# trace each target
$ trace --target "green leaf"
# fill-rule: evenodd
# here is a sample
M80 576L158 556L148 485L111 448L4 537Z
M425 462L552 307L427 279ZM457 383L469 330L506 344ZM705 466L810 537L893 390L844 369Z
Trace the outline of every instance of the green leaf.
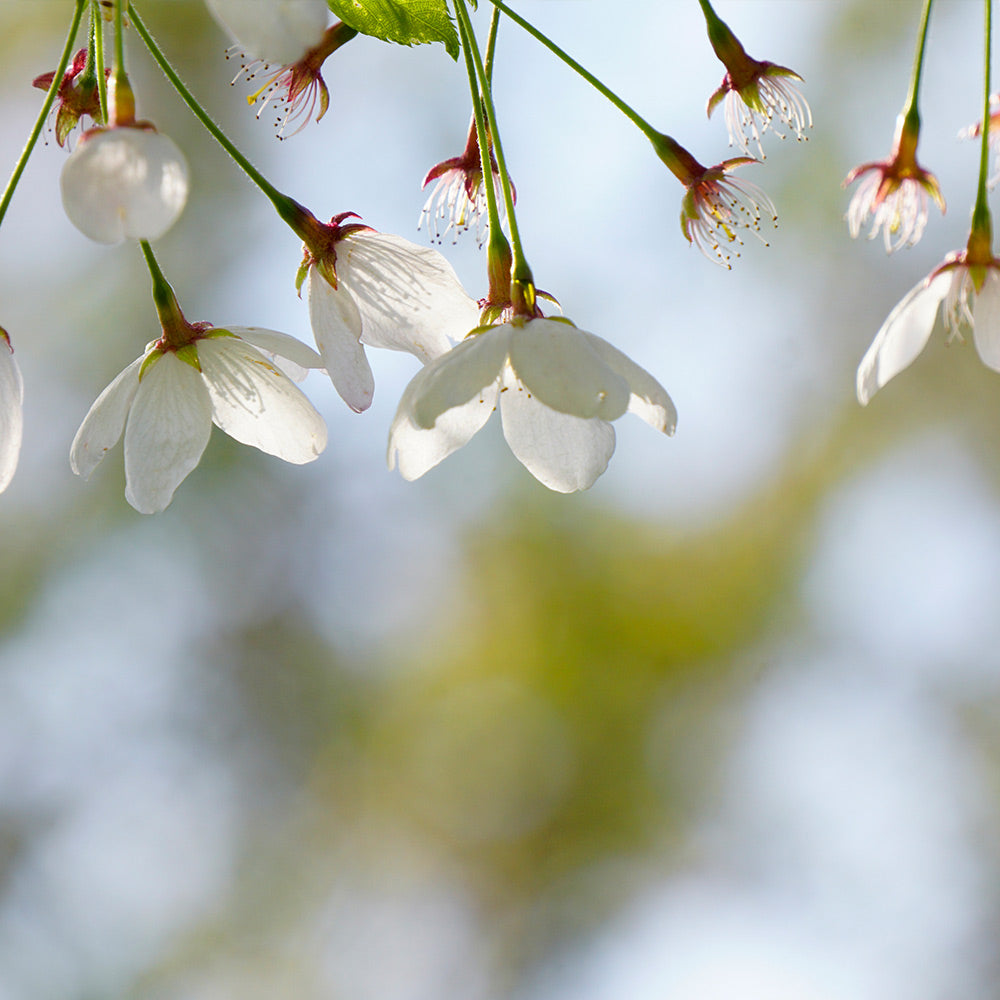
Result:
M332 12L346 24L361 33L387 41L407 45L441 42L453 59L457 59L459 51L459 40L448 13L445 0L326 0Z

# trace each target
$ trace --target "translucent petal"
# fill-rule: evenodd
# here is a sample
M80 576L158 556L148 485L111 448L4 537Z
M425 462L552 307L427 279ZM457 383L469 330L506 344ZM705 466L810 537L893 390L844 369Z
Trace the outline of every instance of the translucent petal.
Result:
M1000 371L1000 275L992 266L987 272L983 287L976 296L973 306L973 337L978 352L983 363L996 371Z
M608 367L628 383L630 394L628 411L636 415L661 432L672 435L676 429L677 417L676 408L666 391L653 376L608 342L595 335L580 331Z
M223 26L250 57L279 66L287 65L299 61L309 49L318 44L328 23L329 10L324 0L207 0L208 7L219 23Z
M20 372L12 351L5 337L0 337L0 493L7 488L16 470L22 441L23 419L22 411L23 391L23 384Z
M104 389L90 409L77 432L71 447L70 460L72 471L76 474L88 478L110 448L117 444L122 435L129 412L139 386L139 371L144 359L140 356L124 370Z
M236 440L295 464L304 464L317 458L327 444L327 429L321 417L303 393L256 348L235 337L204 338L198 342L198 357L212 403L212 419L224 431Z
M353 299L341 280L340 288L336 290L311 266L308 278L308 295L311 325L324 365L338 393L355 412L361 412L371 406L374 390L374 378L363 347L360 342L361 318Z
M295 338L280 332L259 328L229 327L228 331L256 347L269 357L282 372L295 382L302 382L310 369L323 369L323 360L314 350Z
M462 288L451 265L438 251L416 245L395 235L379 233L357 233L338 244L337 274L341 284L349 289L361 315L363 343L376 347L410 352L425 363L442 354L479 324L479 306Z
M930 280L925 279L908 293L897 305L886 319L860 364L857 373L857 395L861 405L867 405L877 390L912 363L924 348L932 331L937 310L956 274L953 269L939 273Z
M415 426L431 429L442 416L453 408L475 401L496 384L507 359L509 340L509 327L498 327L468 338L447 353L429 364L414 377L408 389L412 388L410 411ZM490 409L495 404L495 398L490 403Z
M212 421L212 410L208 390L200 372L171 353L167 353L146 369L135 395L125 431L126 500L140 513L158 513L168 506L177 487L197 465L209 440Z
M447 409L438 416L432 427L426 428L419 426L414 419L414 400L426 386L427 367L416 375L404 392L390 430L387 459L390 470L397 467L406 480L415 480L463 445L486 423L495 408L499 389L499 377L495 376L493 382L467 401Z
M553 320L534 319L521 326L510 326L510 364L521 384L547 406L561 412L584 418L596 417L613 421L625 413L629 404L630 391L627 381L611 369L581 332L569 324Z
M589 488L606 469L615 448L615 433L612 425L598 418L585 419L551 409L532 396L520 385L508 369L500 397L500 408L505 439L516 457L540 483L557 492L567 493Z
M187 165L182 153L170 138L158 132L132 127L117 127L93 133L80 142L65 163L61 176L62 201L67 215L76 227L88 237L100 243L113 244L126 238L156 240L173 225L186 203L188 188Z

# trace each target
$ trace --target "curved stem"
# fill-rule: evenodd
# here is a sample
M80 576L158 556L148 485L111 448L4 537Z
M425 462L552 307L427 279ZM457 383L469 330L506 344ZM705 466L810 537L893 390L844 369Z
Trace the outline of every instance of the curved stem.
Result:
M301 237L303 233L299 224L303 210L295 201L275 188L250 162L207 113L180 78L159 47L133 7L131 14L133 26L164 74L187 106L205 128L270 201L282 219Z
M931 9L934 0L925 0L922 14L909 91L906 102L903 109L903 113L912 127L919 128L918 98Z
M71 60L75 38L88 0L76 0L76 6L64 47L51 84L44 100L39 114L0 199L0 224L3 221L17 185L24 170L55 100L57 92Z
M500 12L498 8L493 8L487 41L486 53L484 62L487 79L492 84L493 65L500 17Z
M517 24L596 89L643 132L651 141L655 142L660 133L629 105L539 30L511 9L501 0L487 0L495 7Z
M104 37L102 19L98 0L91 0L91 32L90 43L93 49L99 97L103 121L108 123L108 104L107 83L105 71Z

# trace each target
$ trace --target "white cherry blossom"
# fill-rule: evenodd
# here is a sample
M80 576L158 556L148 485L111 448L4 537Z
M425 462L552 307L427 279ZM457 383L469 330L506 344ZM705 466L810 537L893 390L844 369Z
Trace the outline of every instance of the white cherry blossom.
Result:
M23 418L22 413L23 383L7 333L0 328L0 493L7 488L16 470L22 441Z
M371 406L375 384L364 346L406 351L426 363L442 354L479 323L479 306L463 289L450 263L436 250L418 246L398 236L374 232L364 227L347 227L353 231L335 243L335 286L328 276L330 269L315 259L308 265L308 298L312 329L324 364L339 395L358 413Z
M327 445L327 431L323 420L298 387L268 359L273 354L304 368L320 367L320 359L309 347L284 334L262 329L233 327L226 330L212 330L179 351L163 350L154 343L109 384L88 412L72 444L70 459L73 471L87 479L110 448L125 436L126 500L141 513L155 513L167 508L177 487L196 466L208 442L213 422L236 440L296 465L314 461Z
M630 411L664 434L674 434L677 413L668 394L652 376L609 343L564 321L540 318L507 323L477 332L418 372L403 394L389 435L388 464L413 481L470 440L499 407L504 437L517 459L547 488L565 493L589 488L604 471L615 449L615 432L610 423Z
M861 405L867 405L876 392L916 359L929 341L939 307L943 305L943 320L949 338L961 338L962 326L971 328L977 352L985 365L1000 373L1000 261L993 259L990 263L973 268L967 261L965 251L951 256L903 297L886 319L859 365L856 382L857 395Z
M62 201L68 218L85 235L98 243L113 244L128 238L151 241L160 237L173 225L186 203L188 191L188 171L183 154L169 137L150 128L130 126L94 129L85 133L63 167L61 178Z

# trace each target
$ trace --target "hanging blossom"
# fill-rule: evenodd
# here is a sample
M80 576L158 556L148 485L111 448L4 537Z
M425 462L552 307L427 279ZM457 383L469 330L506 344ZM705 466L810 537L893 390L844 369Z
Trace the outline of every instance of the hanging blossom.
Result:
M961 339L961 328L970 327L978 354L987 367L1000 372L1000 261L991 254L989 236L974 228L966 249L950 254L899 302L886 319L858 367L856 385L859 402L865 406L878 390L917 358L929 340L939 306L943 306L944 325L949 339Z
M668 394L652 376L603 339L577 328L567 320L518 317L504 323L472 331L460 344L419 371L404 391L389 434L388 465L408 480L417 479L471 439L498 407L505 439L517 459L544 486L563 494L589 488L606 469L617 440L611 422L630 411L664 434L673 435L677 414Z
M55 134L58 145L64 147L74 128L87 116L99 125L103 120L97 78L93 73L86 73L87 49L81 49L76 53L72 62L59 84L53 109ZM33 86L48 92L55 77L55 72L48 72L33 79ZM110 69L105 69L105 74L110 75Z
M22 411L23 395L23 383L8 334L0 327L0 493L7 488L16 470L22 441L23 419Z
M765 245L769 245L761 232L762 222L767 221L776 226L777 216L773 203L763 190L754 183L729 176L732 171L744 165L760 162L751 157L732 158L710 168L704 167L685 149L669 136L659 135L653 145L663 161L687 189L682 201L680 221L682 230L687 240L694 245L710 260L731 270L731 258L740 256L739 247L743 246L740 230L747 230Z
M846 215L851 236L857 238L862 228L871 220L868 238L873 240L881 231L887 253L914 245L921 239L928 219L930 198L944 214L946 206L936 177L917 163L916 155L919 133L919 121L900 114L898 119L892 153L887 160L859 165L848 174L843 183L845 188L859 178L864 178L852 198Z
M476 125L473 119L469 132L465 149L460 156L444 160L429 171L421 186L426 189L433 181L437 181L423 207L418 223L418 231L426 220L434 241L441 242L449 232L453 232L455 243L459 234L474 227L478 245L483 246L488 230L488 205ZM491 179L498 204L503 205L503 192L496 160L490 149Z
M793 133L799 141L807 138L805 131L813 125L811 108L795 84L803 79L789 68L749 57L742 45L725 23L720 20L703 0L702 6L708 23L709 38L715 52L727 71L720 85L708 100L706 114L710 117L718 105L724 102L724 116L731 145L735 145L749 155L751 142L757 147L760 157L764 158L761 136L768 130L782 139Z
M479 306L463 289L450 263L437 251L416 245L398 236L376 232L361 223L343 223L357 214L349 212L338 214L326 225L302 208L297 230L304 234L304 257L295 282L299 290L306 279L311 325L324 365L338 393L353 410L360 413L371 405L375 384L364 346L409 352L425 363L445 352L479 322Z
M988 183L991 188L996 186L1000 179L1000 94L991 94L990 99L990 105L996 109L991 112L988 121L989 133L987 139L989 145L997 157L994 167L994 172L988 179ZM968 139L980 138L984 124L980 121L959 132L959 138Z
M226 56L240 56L241 66L232 83L242 79L255 84L256 89L247 99L250 105L258 104L257 118L270 106L277 109L275 125L279 139L294 135L314 119L320 121L328 110L329 94L321 70L328 57L358 33L340 21L328 28L329 10L324 0L207 0L210 11L237 43ZM263 84L256 86L262 76Z
M124 435L126 499L140 513L162 512L169 504L177 488L198 463L206 447L213 423L234 439L296 465L313 461L325 448L328 436L324 422L310 402L271 358L303 369L320 367L321 361L312 349L283 333L255 328L211 329L207 323L188 324L189 343L181 347L170 347L165 338L153 343L103 390L82 423L71 446L70 461L73 472L87 479L111 447Z
M71 222L85 235L98 243L113 244L128 238L153 241L163 235L178 218L186 203L188 192L188 170L183 154L169 137L158 132L150 122L136 120L134 98L127 80L112 76L108 90L109 124L86 131L62 168L60 180L63 206Z

